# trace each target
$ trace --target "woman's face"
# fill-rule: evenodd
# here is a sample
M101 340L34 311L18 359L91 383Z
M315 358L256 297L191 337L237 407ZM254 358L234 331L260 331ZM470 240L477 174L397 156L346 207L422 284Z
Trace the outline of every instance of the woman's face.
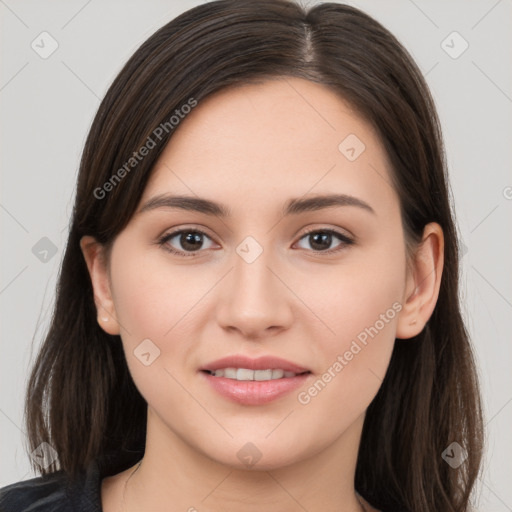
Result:
M297 78L287 78L225 90L199 103L179 126L158 161L136 213L112 247L107 295L101 297L117 320L132 379L149 405L150 431L163 433L217 462L239 467L256 462L262 469L283 466L307 458L336 444L361 419L384 379L393 348L401 309L410 290L406 276L406 255L398 197L391 186L390 167L376 132L327 87ZM238 372L226 370L213 377L204 369L246 368ZM272 380L294 365L294 375ZM167 206L153 199L168 197ZM172 204L174 196L187 197ZM283 362L258 358L282 358ZM231 356L235 360L215 362Z

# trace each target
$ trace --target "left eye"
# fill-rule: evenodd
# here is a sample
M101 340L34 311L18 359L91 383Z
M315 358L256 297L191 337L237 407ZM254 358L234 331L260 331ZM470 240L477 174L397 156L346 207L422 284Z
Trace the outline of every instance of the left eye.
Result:
M307 249L312 250L315 252L334 252L343 248L343 246L349 245L353 243L351 239L333 230L314 230L316 231L311 231L305 234L299 241L306 240L310 247L301 247ZM339 243L334 248L330 246L337 237Z

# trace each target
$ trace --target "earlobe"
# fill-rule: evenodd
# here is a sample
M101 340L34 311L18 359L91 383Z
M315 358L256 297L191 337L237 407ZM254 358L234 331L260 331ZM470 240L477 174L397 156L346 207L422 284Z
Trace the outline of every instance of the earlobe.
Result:
M84 236L80 241L80 245L89 273L94 294L94 299L97 311L97 318L98 322L104 331L112 335L116 335L120 334L119 325L117 319L114 302L112 297L110 280L109 278L102 245L90 236Z
M404 293L403 306L398 319L396 337L400 339L409 339L419 334L424 328L432 314L438 299L444 262L444 238L442 228L436 223L429 223L424 229L422 241L416 252L412 270L408 276Z

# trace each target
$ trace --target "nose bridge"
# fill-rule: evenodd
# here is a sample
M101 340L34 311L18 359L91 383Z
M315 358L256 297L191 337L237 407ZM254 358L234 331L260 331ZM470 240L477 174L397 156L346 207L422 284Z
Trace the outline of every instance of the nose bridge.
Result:
M257 336L270 327L283 327L291 322L291 313L285 288L280 281L274 274L275 260L272 256L273 252L270 248L266 249L253 237L246 237L236 248L233 258L233 269L225 286L217 308L219 322L225 327L235 327L246 335Z

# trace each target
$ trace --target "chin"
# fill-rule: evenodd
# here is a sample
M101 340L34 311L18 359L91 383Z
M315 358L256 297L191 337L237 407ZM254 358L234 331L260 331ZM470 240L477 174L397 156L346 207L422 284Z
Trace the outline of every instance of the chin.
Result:
M254 441L246 441L240 442L236 440L230 440L229 443L219 443L215 448L219 447L223 451L212 450L212 446L206 447L205 454L217 463L224 465L237 470L250 471L269 471L292 465L308 457L308 454L297 452L297 442L291 442L289 446L277 439L272 441L263 439L260 441L258 437L254 436ZM251 436L243 436L249 440Z

